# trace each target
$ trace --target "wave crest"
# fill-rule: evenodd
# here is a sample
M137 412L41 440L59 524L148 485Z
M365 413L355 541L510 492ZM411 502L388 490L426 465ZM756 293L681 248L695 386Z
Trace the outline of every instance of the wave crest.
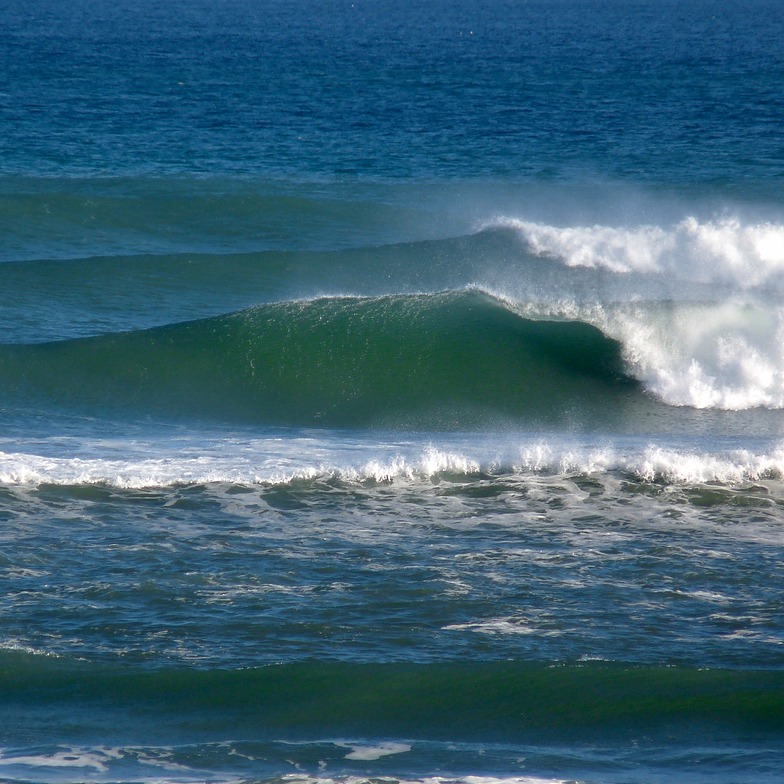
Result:
M559 227L508 217L500 217L486 224L484 228L502 227L516 230L528 251L534 255L558 260L567 266L605 269L614 273L637 273L673 276L677 279L697 282L730 284L737 289L746 290L784 282L784 224L768 222L747 224L734 217L705 221L690 216L669 227L647 224L628 227L601 225Z

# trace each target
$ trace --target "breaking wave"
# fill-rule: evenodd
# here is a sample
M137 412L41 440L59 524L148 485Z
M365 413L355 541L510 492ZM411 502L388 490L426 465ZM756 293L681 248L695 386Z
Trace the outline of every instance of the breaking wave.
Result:
M455 428L496 421L563 422L607 415L625 404L644 404L642 392L625 370L618 344L587 323L533 320L521 317L498 300L474 290L440 294L363 298L328 298L263 305L224 316L139 331L43 344L4 347L0 356L0 381L7 394L34 400L42 398L90 408L143 410L175 416L289 425L418 427Z

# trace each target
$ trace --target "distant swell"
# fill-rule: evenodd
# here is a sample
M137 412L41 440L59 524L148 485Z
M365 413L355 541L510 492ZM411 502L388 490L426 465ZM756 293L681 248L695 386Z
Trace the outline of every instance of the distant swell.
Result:
M516 315L501 302L477 291L371 298L329 298L264 305L224 316L140 331L34 345L3 347L0 356L0 384L5 396L97 409L141 411L172 416L290 425L429 427L450 428L509 421L550 424L577 423L644 403L644 396L624 368L619 345L587 323L530 320Z

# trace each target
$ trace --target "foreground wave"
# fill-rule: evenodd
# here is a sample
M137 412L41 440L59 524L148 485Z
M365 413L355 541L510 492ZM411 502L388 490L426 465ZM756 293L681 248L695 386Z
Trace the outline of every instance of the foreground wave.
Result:
M84 742L95 732L106 739L106 716L116 712L125 717L123 728L113 731L122 737L134 726L136 738L176 741L179 733L197 722L203 734L223 733L231 726L232 738L253 738L376 737L465 741L550 741L601 734L632 738L642 736L673 737L682 732L739 732L784 734L784 673L778 671L710 670L660 666L626 666L599 662L552 666L515 662L415 664L323 662L290 663L246 670L168 670L144 671L37 655L21 651L0 651L0 682L4 696L2 713L15 716L15 733L23 733L40 708L81 718L71 725L69 742Z
M371 782L426 784L541 784L577 780L635 783L692 772L703 777L736 769L742 782L774 776L784 735L784 677L781 672L625 666L596 663L548 666L509 662L461 664L354 664L303 662L239 671L168 670L145 672L6 651L0 653L1 717L12 730L0 748L0 770L5 781L101 780L106 782L148 780L152 772L157 782L277 782L291 784L361 784ZM38 741L38 716L44 714L60 728L57 745ZM691 756L696 743L700 757Z

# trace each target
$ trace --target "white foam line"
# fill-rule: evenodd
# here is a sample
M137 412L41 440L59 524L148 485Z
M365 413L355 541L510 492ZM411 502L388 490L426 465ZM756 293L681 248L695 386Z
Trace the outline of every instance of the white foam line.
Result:
M104 773L108 771L107 761L118 758L118 754L112 754L109 750L103 749L90 750L79 748L68 748L54 753L29 756L8 756L0 751L0 766L30 766L38 768L88 768L100 773Z
M509 228L517 231L529 251L535 255L551 258L571 267L603 268L615 273L631 272L675 275L684 280L732 283L736 288L747 289L762 286L771 280L780 279L784 270L784 224L765 222L748 224L733 216L703 222L690 215L677 223L666 226L647 224L632 226L584 225L560 227L508 216L499 216L483 223L480 228Z
M368 761L376 760L387 756L405 753L411 751L411 745L405 743L393 742L386 742L369 746L342 742L335 744L340 747L344 747L352 749L349 753L345 755L345 759Z
M374 776L370 779L362 776L314 776L296 773L283 775L282 779L293 784L366 784L370 781L392 784L568 784L564 779L545 779L537 777L521 776L499 777L470 775L446 777L436 776L417 778L382 776Z
M323 444L314 450L314 461L305 455L298 460L276 454L277 442L256 444L255 450L242 448L194 458L186 455L152 459L119 459L55 457L16 452L0 452L0 483L10 486L33 487L43 484L64 485L102 485L124 489L141 489L193 484L283 485L300 480L336 479L351 483L375 482L382 483L428 481L446 474L469 478L477 473L520 478L538 474L597 475L618 472L637 477L642 480L686 484L717 482L732 484L784 477L784 445L772 445L768 451L757 452L747 449L733 449L711 452L671 445L609 443L597 446L542 439L516 443L511 438L508 443L494 447L482 443L455 448L411 446L389 456L369 457L371 452L389 452L392 448L367 446L357 450ZM156 444L149 444L150 451L156 451Z

